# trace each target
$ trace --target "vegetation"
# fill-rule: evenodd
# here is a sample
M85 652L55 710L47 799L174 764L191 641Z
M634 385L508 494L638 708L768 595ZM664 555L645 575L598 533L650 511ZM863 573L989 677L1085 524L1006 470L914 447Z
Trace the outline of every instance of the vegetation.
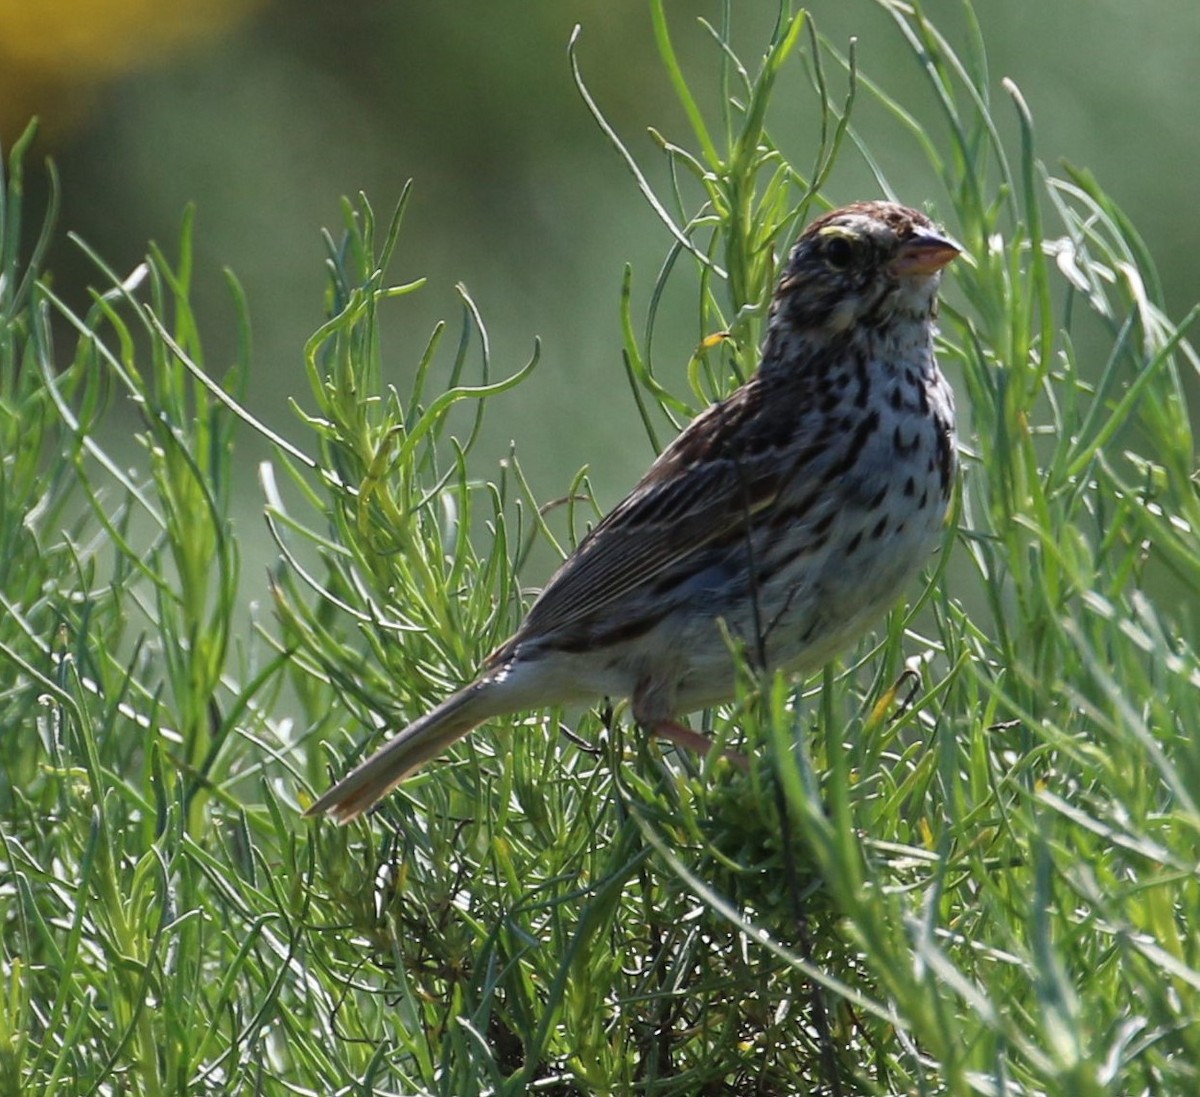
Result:
M606 125L668 230L670 252L654 279L626 270L621 298L626 371L653 442L752 370L779 254L814 212L838 157L864 156L887 194L881 152L860 147L851 116L856 99L873 98L925 152L942 189L928 203L968 249L949 281L941 350L958 390L966 469L946 545L926 583L859 650L812 682L750 681L737 703L705 718L713 733L753 756L751 773L662 751L615 713L540 713L492 724L393 796L375 816L344 829L299 818L310 797L379 738L462 682L520 617L530 556L567 550L598 512L581 473L552 508L531 494L515 452L499 471L472 463L472 445L491 396L526 379L538 357L504 374L491 361L484 323L464 290L461 335L385 348L379 321L421 284L389 281L403 214L379 223L365 197L345 206L344 239L328 242L329 318L303 349L309 384L287 440L256 421L240 400L253 357L245 302L229 277L242 328L237 362L210 367L190 304L191 218L173 259L157 248L126 278L93 256L101 289L82 315L57 297L41 262L54 218L21 256L24 141L10 152L0 217L0 599L0 1090L6 1093L346 1093L1179 1094L1200 1089L1200 745L1195 734L1200 522L1186 394L1200 365L1186 332L1162 313L1154 267L1135 230L1086 170L1053 174L1035 157L1032 121L1016 87L992 88L977 27L957 52L918 8L883 0L933 92L936 111L918 119L820 36L809 17L784 12L760 62L743 66L731 48L730 4L711 37L721 108L709 118L675 59L661 0L653 0L654 30L692 132L659 140L670 184L659 192ZM777 149L768 126L776 78L789 65L808 72L822 137L815 151ZM230 507L252 473L235 448L257 438L272 450L258 471L276 557L267 585L239 562L262 529L235 527ZM665 296L693 291L697 341L681 392L654 337ZM412 363L408 393L384 385L382 363ZM122 446L133 422L139 456L134 472ZM999 134L1016 117L1017 148Z

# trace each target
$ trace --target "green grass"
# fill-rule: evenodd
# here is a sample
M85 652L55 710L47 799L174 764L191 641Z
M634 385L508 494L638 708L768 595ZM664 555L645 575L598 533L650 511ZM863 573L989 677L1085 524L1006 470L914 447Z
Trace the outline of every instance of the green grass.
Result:
M659 139L670 185L656 194L615 131L604 125L667 226L670 251L656 277L625 271L622 318L626 372L654 443L752 370L778 256L805 221L838 195L823 191L838 157L873 156L853 127L852 104L874 98L925 154L941 190L924 198L968 250L947 281L942 354L958 390L965 470L953 528L925 583L855 652L811 682L756 682L706 723L755 758L751 773L662 753L616 714L540 714L490 725L387 801L378 815L343 830L299 818L313 794L393 728L461 683L521 616L530 553L567 550L597 513L585 476L564 484L557 508L533 497L514 453L498 472L471 459L489 396L524 380L537 361L498 370L479 314L465 293L458 339L440 325L425 344L383 348L377 317L421 286L388 280L403 215L378 222L365 198L345 205L344 238L329 241L328 321L304 347L309 382L288 440L256 423L239 401L253 358L246 304L231 277L242 348L232 368L209 373L190 300L190 217L173 260L157 249L124 281L94 256L101 290L84 316L57 300L41 264L52 217L31 256L20 256L24 143L10 151L0 218L0 662L0 1093L343 1093L1184 1094L1200 1089L1200 745L1195 734L1200 521L1186 393L1200 365L1182 324L1165 317L1153 264L1134 228L1086 170L1053 174L1036 158L1033 123L1016 87L993 87L968 6L966 44L955 51L919 10L884 0L937 105L917 118L799 18L783 16L762 57L743 66L728 47L732 4L714 33L712 72L683 74L658 0L653 28L692 132ZM259 475L278 558L268 585L274 612L246 623L244 606L268 593L257 574L243 572L230 503L249 473L232 446L257 432L273 450ZM823 139L800 169L770 139L775 76L788 65L808 72ZM661 304L678 286L695 294L696 347L682 392L654 337ZM131 473L104 448L133 410L142 459ZM724 108L708 119L689 80L718 84ZM414 376L406 394L383 385L382 361Z

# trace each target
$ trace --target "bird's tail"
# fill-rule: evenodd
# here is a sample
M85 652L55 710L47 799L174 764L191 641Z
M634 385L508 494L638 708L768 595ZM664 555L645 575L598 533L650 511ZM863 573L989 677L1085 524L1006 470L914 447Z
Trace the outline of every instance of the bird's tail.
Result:
M471 684L450 697L437 707L405 728L330 789L305 811L306 817L330 813L339 824L349 823L368 809L424 764L439 756L450 746L488 718L498 714L491 683L485 679Z

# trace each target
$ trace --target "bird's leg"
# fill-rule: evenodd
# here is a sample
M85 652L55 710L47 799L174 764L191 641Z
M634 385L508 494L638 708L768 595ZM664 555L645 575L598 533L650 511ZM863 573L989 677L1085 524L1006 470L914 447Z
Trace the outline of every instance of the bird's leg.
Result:
M673 720L665 719L652 724L649 728L651 734L664 738L676 745L702 756L706 756L713 748L713 741L707 736ZM749 771L749 763L747 758L739 752L725 749L722 756L745 773Z

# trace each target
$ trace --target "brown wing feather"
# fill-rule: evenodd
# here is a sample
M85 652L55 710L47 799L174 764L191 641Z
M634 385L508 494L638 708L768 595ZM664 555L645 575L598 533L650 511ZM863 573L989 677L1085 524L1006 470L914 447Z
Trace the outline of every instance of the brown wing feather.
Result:
M682 560L736 529L750 515L772 504L791 470L780 466L776 445L784 439L758 436L769 445L748 448L741 436L745 425L758 414L757 430L762 430L761 388L754 379L724 402L708 408L665 450L630 494L601 521L549 581L510 645L569 626L627 595Z

